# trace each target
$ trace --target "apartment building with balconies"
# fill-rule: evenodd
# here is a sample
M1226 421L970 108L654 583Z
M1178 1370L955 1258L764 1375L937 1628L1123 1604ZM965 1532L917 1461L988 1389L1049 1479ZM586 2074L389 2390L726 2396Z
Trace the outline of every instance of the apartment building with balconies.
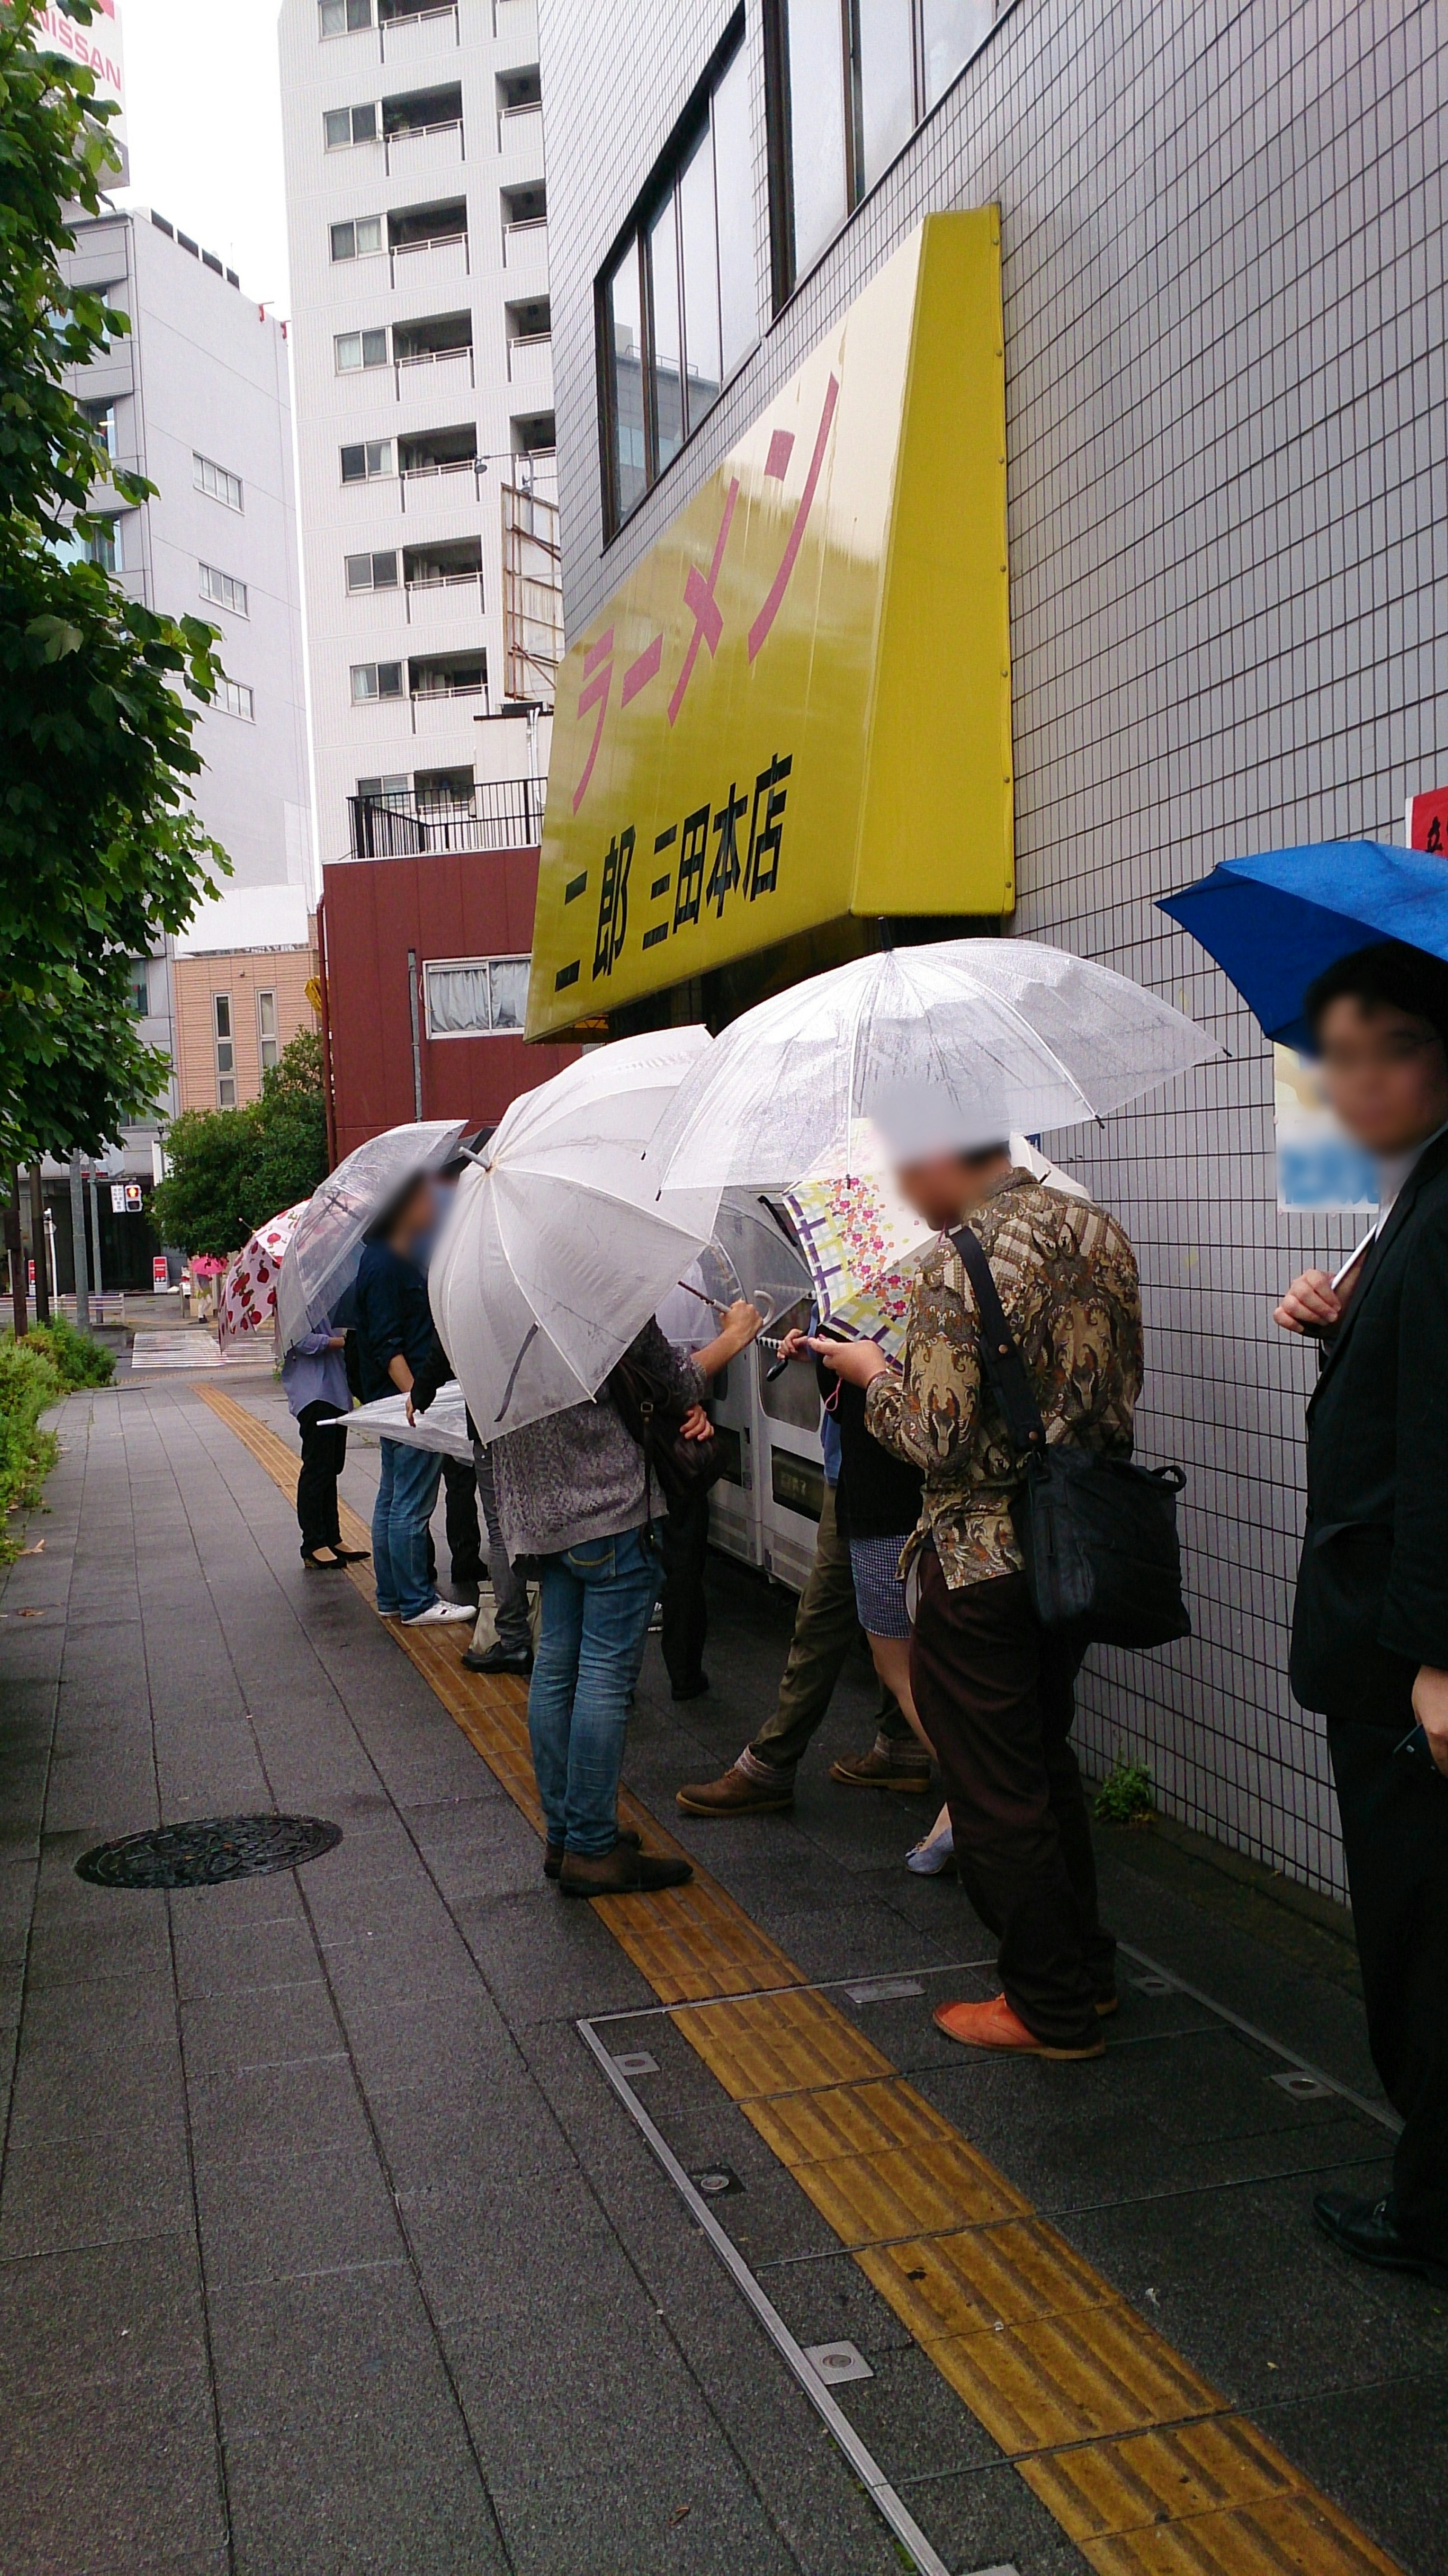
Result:
M538 841L560 631L546 190L535 0L459 0L419 8L410 0L283 0L280 31L304 570L308 617L313 745L322 858L520 847Z

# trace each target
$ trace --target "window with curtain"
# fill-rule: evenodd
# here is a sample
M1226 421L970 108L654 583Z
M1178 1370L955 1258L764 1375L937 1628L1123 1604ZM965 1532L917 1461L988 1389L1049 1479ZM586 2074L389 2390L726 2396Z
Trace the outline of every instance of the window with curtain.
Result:
M605 460L605 518L610 535L621 525L718 399L724 384L758 341L759 309L754 230L754 154L749 112L748 65L740 21L652 176L622 243L598 285Z
M424 978L428 1036L434 1039L475 1036L485 1034L522 1034L525 1021L530 960L529 956L425 963Z
M776 303L791 292L988 36L997 15L997 0L766 0L767 95L770 133L772 247Z

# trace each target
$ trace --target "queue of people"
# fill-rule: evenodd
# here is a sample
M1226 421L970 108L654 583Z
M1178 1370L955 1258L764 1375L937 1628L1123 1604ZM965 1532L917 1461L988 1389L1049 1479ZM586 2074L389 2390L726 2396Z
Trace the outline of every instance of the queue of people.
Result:
M1113 1935L1101 1919L1087 1804L1071 1737L1082 1634L1042 1623L1019 1529L1027 1461L1008 1426L1001 1363L1019 1368L1046 1445L1127 1461L1144 1365L1136 1259L1119 1222L1085 1195L1025 1170L1003 1144L902 1162L894 1180L936 1240L920 1264L898 1364L872 1340L792 1332L781 1359L818 1372L827 1481L817 1540L774 1710L721 1777L678 1789L683 1814L716 1821L785 1811L845 1660L865 1634L881 1694L874 1741L830 1770L839 1786L927 1795L937 1766L946 1803L910 1859L925 1870L953 1861L975 1913L998 1942L1000 1993L935 2008L944 2035L979 2050L1076 2062L1100 2058L1116 2000ZM1380 1160L1381 1217L1343 1272L1304 1271L1277 1307L1278 1325L1322 1342L1322 1372L1308 1412L1308 1515L1291 1660L1298 1699L1324 1713L1344 1832L1373 2055L1403 2124L1390 2195L1320 2194L1315 2215L1339 2246L1372 2264L1448 2278L1448 1043L1448 966L1386 942L1335 965L1309 989L1306 1014L1339 1119ZM701 1321L672 1298L593 1397L474 1446L473 1490L483 1496L497 1633L466 1661L529 1679L528 1726L547 1835L543 1868L564 1895L585 1898L673 1887L692 1875L684 1858L645 1851L617 1814L627 1723L651 1617L662 1593L664 1657L676 1701L705 1691L707 1476L663 1478L656 1440L707 1445L709 1384L761 1329L745 1299ZM428 1307L426 1265L447 1178L413 1183L373 1226L356 1285L354 1327L364 1396L399 1390L421 1411L450 1370ZM437 1453L386 1440L372 1532L380 1614L415 1626L470 1620L472 1604L443 1601L428 1571L427 1531L441 1472ZM286 1370L305 1455L298 1504L306 1566L341 1563L335 1482L344 1447L343 1333L327 1327L295 1345Z

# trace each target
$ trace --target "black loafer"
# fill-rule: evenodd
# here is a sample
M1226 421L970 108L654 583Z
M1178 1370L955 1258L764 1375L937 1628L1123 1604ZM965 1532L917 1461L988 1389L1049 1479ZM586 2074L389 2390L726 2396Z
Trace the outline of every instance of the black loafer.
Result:
M525 1678L532 1674L534 1659L530 1650L515 1655L496 1643L481 1652L477 1652L471 1648L465 1650L461 1658L463 1665L471 1671L488 1674L508 1674Z
M1399 2230L1389 2196L1374 2202L1341 2191L1316 2195L1312 2206L1318 2227L1339 2247L1378 2268L1417 2275L1448 2288L1448 2259L1441 2259L1407 2239Z

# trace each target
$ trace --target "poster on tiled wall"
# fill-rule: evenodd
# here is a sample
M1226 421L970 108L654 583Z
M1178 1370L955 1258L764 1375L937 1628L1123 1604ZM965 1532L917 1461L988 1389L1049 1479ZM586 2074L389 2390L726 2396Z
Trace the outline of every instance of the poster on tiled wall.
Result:
M1274 1045L1274 1087L1278 1209L1327 1213L1375 1213L1378 1202L1373 1159L1344 1132L1323 1097L1316 1065L1289 1047Z

